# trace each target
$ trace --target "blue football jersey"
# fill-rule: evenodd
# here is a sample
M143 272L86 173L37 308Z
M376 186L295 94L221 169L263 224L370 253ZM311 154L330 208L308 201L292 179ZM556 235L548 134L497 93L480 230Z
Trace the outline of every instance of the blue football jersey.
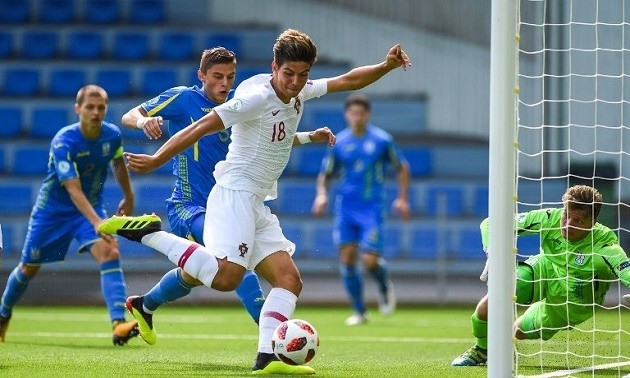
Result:
M364 135L358 136L354 135L349 127L338 133L336 145L328 153L322 164L322 172L329 175L339 173L341 177L337 192L337 202L343 206L363 206L367 204L382 205L384 198L384 184L385 172L387 164L391 165L394 169L398 169L401 163L405 161L395 144L390 134L381 129L369 124Z
M207 198L215 182L213 173L216 163L225 159L230 141L230 130L226 130L203 137L191 147L173 158L173 174L175 178L175 188L169 201L189 203L200 206L205 207ZM169 89L141 105L150 117L160 116L169 121L168 131L171 136L196 121L212 110L218 104L209 99L203 90L197 86L189 87L180 86ZM229 99L234 95L232 90L227 98Z
M49 156L47 174L39 191L33 212L74 212L78 211L72 201L67 191L61 184L66 180L79 178L83 191L94 208L98 209L102 207L102 197L103 187L108 174L109 164L112 160L121 157L123 152L120 129L114 124L103 122L100 137L94 140L85 139L80 130L80 124L76 123L65 127L58 131L52 140Z

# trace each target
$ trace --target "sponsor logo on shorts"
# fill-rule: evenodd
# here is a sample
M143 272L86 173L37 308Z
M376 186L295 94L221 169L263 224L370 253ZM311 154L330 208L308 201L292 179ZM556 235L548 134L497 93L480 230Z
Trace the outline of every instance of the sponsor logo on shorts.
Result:
M241 257L245 257L245 255L248 251L249 248L248 247L246 243L241 243L238 248L239 248L240 256Z

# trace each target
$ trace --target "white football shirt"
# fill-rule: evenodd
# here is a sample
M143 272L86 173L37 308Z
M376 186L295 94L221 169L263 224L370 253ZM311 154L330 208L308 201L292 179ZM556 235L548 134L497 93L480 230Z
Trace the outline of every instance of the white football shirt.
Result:
M300 93L287 104L283 103L277 96L271 85L271 74L259 74L244 81L237 87L233 99L213 109L219 116L225 125L232 125L232 133L226 160L219 162L215 167L214 174L217 184L229 189L249 191L265 197L268 200L277 198L277 180L288 163L294 136L303 113L304 101L327 94L327 79L309 80Z

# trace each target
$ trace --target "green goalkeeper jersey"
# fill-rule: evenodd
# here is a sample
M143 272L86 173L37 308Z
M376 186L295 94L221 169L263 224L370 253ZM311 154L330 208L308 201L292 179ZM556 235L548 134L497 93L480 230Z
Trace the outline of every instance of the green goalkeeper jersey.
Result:
M516 215L518 235L540 234L540 254L527 261L534 267L536 279L542 279L540 290L540 299L545 298L547 303L556 303L601 304L607 291L613 282L619 279L630 289L630 263L614 232L600 223L596 223L590 233L582 240L572 243L565 239L561 232L561 220L563 209L542 209ZM489 223L487 217L480 225L484 250L489 247ZM590 307L584 311L593 311Z

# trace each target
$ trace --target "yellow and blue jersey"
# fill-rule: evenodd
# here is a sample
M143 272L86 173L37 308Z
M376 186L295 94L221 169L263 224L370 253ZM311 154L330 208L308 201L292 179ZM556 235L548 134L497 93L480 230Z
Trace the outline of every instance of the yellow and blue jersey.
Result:
M218 133L203 137L191 147L173 158L173 174L175 178L175 187L169 200L171 203L197 206L205 208L207 198L215 182L213 173L216 163L225 159L230 141L230 133L227 129ZM209 113L217 104L208 98L202 88L196 86L190 87L181 86L169 89L141 105L148 115L153 117L160 116L169 121L168 130L170 135L174 134ZM232 97L234 91L230 91L228 99Z
M102 199L103 186L108 174L109 164L112 160L122 156L123 150L120 129L114 124L103 122L100 137L94 140L88 140L81 134L79 122L60 129L52 140L49 155L47 173L39 192L34 208L33 213L43 212L48 213L63 213L78 212L67 191L62 185L64 181L79 178L82 188L87 198L95 209L99 210L103 208Z
M369 124L364 134L359 136L354 135L348 127L338 134L336 144L329 152L322 164L322 172L328 175L340 173L340 182L337 189L337 205L342 208L364 208L368 206L382 206L385 198L384 185L385 172L388 164L397 170L405 160L389 134L383 130Z

